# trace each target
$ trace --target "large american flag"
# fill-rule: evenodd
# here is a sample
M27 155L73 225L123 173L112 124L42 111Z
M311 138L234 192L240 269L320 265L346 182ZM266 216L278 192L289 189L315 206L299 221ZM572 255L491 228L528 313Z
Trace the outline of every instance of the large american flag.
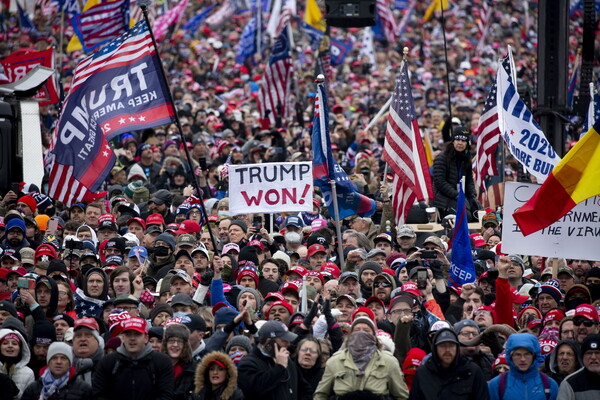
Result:
M290 55L290 47L288 37L287 29L284 29L279 36L273 47L268 64L265 70L263 79L260 86L258 101L259 103L260 118L268 121L271 126L275 125L277 117L285 118L288 113L288 106L291 81L292 81L292 59Z
M495 157L501 134L498 122L497 82L495 80L491 87L485 102L483 110L478 122L477 136L478 136L477 142L475 166L475 184L478 189L485 189L484 180L489 176L494 176L498 174ZM510 61L508 56L502 62L500 68L504 68L510 71Z
M49 171L49 196L68 205L83 201L93 201L104 194L93 192L98 189L114 164L116 158L108 141L123 133L169 123L175 119L174 109L168 99L168 89L160 71L161 65L156 53L146 21L142 21L126 33L107 44L104 48L85 59L75 69L73 81L52 139L50 150L45 161ZM124 80L128 82L128 90L122 90ZM117 86L113 87L110 82L116 82Z
M287 26L290 21L292 16L295 16L297 12L296 7L296 0L286 0L281 11L280 17L277 25L276 32L276 36L278 36Z
M403 62L395 87L389 112L383 156L386 161L394 172L393 191L393 199L392 203L398 225L403 224L410 209L416 201L428 201L433 198L433 191L424 148L417 121L411 90L410 79L406 62Z
M395 42L397 37L398 27L394 16L389 6L389 0L377 0L376 5L377 14L381 20L383 27L384 32L386 39L390 42Z
M127 31L129 22L129 0L118 0L113 2L99 4L73 17L71 20L74 31L81 43L85 52L90 52L105 43L123 34Z

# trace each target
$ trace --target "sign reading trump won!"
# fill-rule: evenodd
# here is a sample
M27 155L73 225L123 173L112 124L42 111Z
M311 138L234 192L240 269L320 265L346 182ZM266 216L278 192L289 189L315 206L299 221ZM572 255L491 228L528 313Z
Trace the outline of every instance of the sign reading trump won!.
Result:
M305 211L312 212L313 182L312 165L309 161L299 163L276 163L233 165L229 165L229 203L231 215L250 213L261 213L294 212Z

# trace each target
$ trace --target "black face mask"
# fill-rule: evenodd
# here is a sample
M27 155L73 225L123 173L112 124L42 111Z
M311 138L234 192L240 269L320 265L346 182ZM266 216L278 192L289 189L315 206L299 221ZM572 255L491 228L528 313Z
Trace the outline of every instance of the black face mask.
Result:
M586 304L587 302L587 300L582 298L576 298L569 300L565 305L567 310L573 310L578 306L582 304Z
M154 248L154 255L158 257L164 257L169 255L169 248L164 246L159 246Z
M593 302L599 299L600 299L600 284L589 284L585 286L587 286L590 292L592 301Z

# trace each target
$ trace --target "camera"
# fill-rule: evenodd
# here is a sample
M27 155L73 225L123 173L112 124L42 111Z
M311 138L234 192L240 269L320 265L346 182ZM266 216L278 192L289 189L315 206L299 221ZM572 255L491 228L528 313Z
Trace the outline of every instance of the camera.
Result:
M422 250L420 254L421 254L421 258L426 259L433 259L437 258L438 253L434 250Z
M65 248L71 250L79 250L83 249L83 244L81 241L73 240L67 240L65 243Z
M428 272L426 268L419 268L417 271L417 288L420 289L424 289L428 286L427 285Z

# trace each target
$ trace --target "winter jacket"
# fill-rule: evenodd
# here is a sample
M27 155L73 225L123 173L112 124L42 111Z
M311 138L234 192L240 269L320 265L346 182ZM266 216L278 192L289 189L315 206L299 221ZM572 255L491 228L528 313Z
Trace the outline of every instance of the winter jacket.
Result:
M354 362L348 348L340 351L328 360L324 374L315 392L314 399L319 400L325 400L333 395L340 396L359 391L367 391L378 396L388 396L394 399L407 399L409 394L398 361L390 354L381 350L376 350L366 367L363 376L357 376L358 368Z
M446 399L458 400L461 399L484 400L488 399L488 389L482 373L481 369L466 357L460 354L459 344L456 344L456 356L452 364L446 368L442 366L437 354L436 347L434 345L431 354L416 371L412 385L409 399L414 400L421 399L425 400ZM455 338L457 339L456 334L451 331Z
M173 400L187 400L191 399L194 387L194 381L197 363L193 361L183 366L183 370L178 376L174 383L174 387L175 389L173 395Z
M104 357L97 366L93 379L93 394L97 400L172 400L174 389L174 375L173 368L170 358L165 354L153 351L149 343L135 358L127 352L123 344L115 352Z
M527 333L510 335L506 344L506 359L510 367L510 369L507 375L503 399L511 399L546 400L545 388L539 370L540 365L544 362L538 340L535 336ZM524 348L534 354L533 361L531 365L527 371L523 372L519 370L512 360L511 353L519 348ZM489 382L489 391L491 400L500 400L500 375ZM550 385L550 399L553 400L557 398L558 386L555 380L548 377Z
M587 368L583 368L565 378L560 385L558 396L558 399L563 400L596 400L600 398L600 381L597 373L590 372Z
M0 360L0 372L8 375L13 381L19 389L19 393L14 399L20 399L28 385L29 385L35 381L34 372L26 365L29 363L31 355L30 350L24 337L19 331L10 329L0 329L0 342L7 334L15 334L20 338L21 344L20 360L15 364L10 366L4 363Z
M48 400L87 400L92 399L92 388L88 383L84 382L82 378L77 376L73 367L71 367L70 376L69 380L66 386L55 392ZM27 387L21 399L22 400L36 400L40 397L43 385L42 380L38 379Z
M220 400L240 400L244 399L243 391L237 386L238 374L237 370L231 359L226 354L219 352L213 352L206 355L198 366L195 372L195 381L194 379L195 389L194 400L207 400L211 399L211 392L215 399ZM210 361L218 360L226 366L227 372L227 378L226 383L214 391L206 385L211 383L207 380L208 368Z
M300 398L309 400L312 399L318 385L323 376L324 370L321 366L320 360L318 358L317 361L313 367L308 369L303 368L298 364L296 362L296 367L299 373L300 381L299 379Z
M579 369L583 364L581 359L581 355L579 343L572 340L563 340L558 342L556 346L550 354L545 360L547 364L548 375L556 381L558 385L565 379L566 375L564 375L559 372L557 356L559 349L562 345L566 345L570 346L573 351L575 355L576 359L575 371Z
M446 211L456 210L457 205L458 191L457 184L460 180L459 173L459 169L456 162L448 160L447 154L443 151L434 159L433 174L433 181L434 199L432 204L443 212ZM462 173L466 178L465 189L465 194L467 201L467 207L469 207L468 201L475 198L475 188L472 174L470 170L468 171L463 170Z
M242 358L238 366L238 385L243 392L245 397L249 399L297 400L299 396L298 389L298 373L292 360L289 361L287 368L275 363L272 357L263 353L258 346L255 346L251 353Z

